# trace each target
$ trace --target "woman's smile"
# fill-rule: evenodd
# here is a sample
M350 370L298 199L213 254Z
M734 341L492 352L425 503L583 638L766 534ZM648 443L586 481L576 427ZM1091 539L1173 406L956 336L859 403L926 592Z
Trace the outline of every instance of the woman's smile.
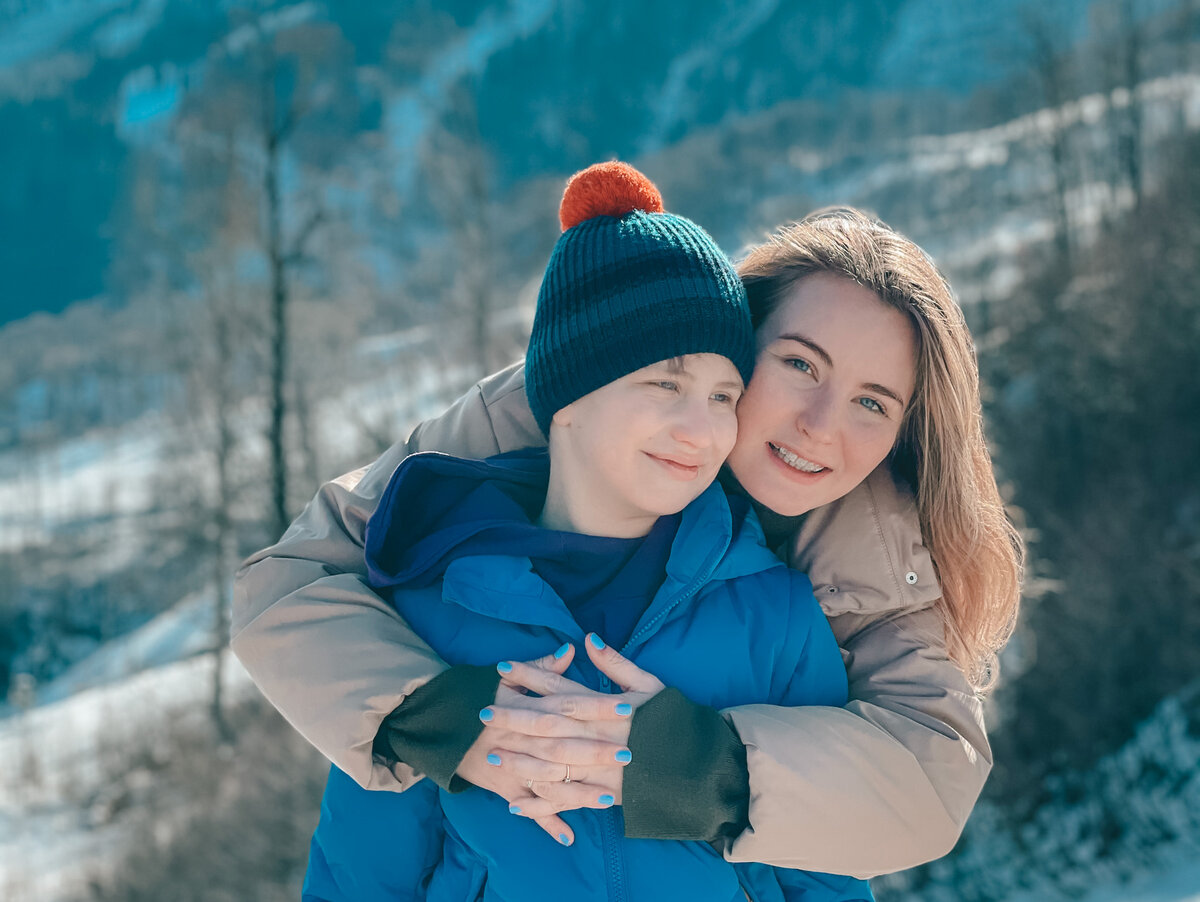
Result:
M801 514L846 495L883 461L894 445L916 380L916 339L912 324L902 312L883 303L873 291L844 277L821 272L799 279L758 327L759 352L753 376L738 406L738 439L727 463L742 487L761 504L785 517Z
M824 465L803 457L786 447L772 442L767 443L773 455L790 468L804 474L815 475L829 471L828 467Z

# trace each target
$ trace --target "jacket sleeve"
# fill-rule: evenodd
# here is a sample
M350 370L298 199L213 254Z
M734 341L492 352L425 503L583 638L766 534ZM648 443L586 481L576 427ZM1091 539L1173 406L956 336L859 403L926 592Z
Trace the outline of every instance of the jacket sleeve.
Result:
M441 417L418 426L407 442L398 443L369 467L326 483L278 542L248 558L235 577L230 646L263 694L307 740L362 787L402 791L422 776L402 763L388 765L371 754L382 720L414 690L445 670L446 666L385 601L367 586L363 542L365 527L393 471L409 452L437 449L477 458L544 441L529 415L492 415L490 407L507 408L505 399L515 391L524 393L517 365L475 386Z
M809 574L847 660L851 702L844 708L793 708L753 705L723 711L745 744L751 785L749 827L725 848L726 858L866 877L905 868L941 855L954 844L991 765L978 701L945 651L940 620L930 607L939 591L912 512L888 477L874 476L841 501L808 515L791 564ZM525 404L519 364L476 386L443 416L422 425L368 469L327 484L278 544L249 558L235 582L233 648L256 683L302 734L360 785L400 791L420 776L401 763L390 768L371 757L372 744L382 721L410 693L446 667L365 583L362 543L364 526L397 463L409 451L438 449L477 457L545 443Z
M991 753L984 729L980 701L946 651L942 618L933 604L941 594L930 558L921 543L912 496L882 468L845 498L808 515L789 561L810 576L846 662L850 700L845 707L780 707L753 705L723 711L745 744L751 785L750 826L725 846L726 858L863 877L909 868L947 853L957 840L991 768Z
M990 770L991 760L978 702L956 666L942 651L940 616L933 608L884 619L867 620L851 614L832 619L847 661L850 701L844 708L749 706L724 711L746 746L751 785L750 826L725 847L725 856L731 861L758 861L780 866L867 877L911 867L943 855L953 847Z

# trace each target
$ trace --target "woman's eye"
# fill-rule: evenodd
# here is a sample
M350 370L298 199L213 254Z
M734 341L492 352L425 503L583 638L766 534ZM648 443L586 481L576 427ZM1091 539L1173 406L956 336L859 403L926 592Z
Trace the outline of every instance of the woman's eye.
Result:
M812 373L812 366L808 361L802 358L786 358L785 363L791 367L805 373Z
M864 407L873 412L886 415L886 410L876 399L868 397L859 398L859 403Z

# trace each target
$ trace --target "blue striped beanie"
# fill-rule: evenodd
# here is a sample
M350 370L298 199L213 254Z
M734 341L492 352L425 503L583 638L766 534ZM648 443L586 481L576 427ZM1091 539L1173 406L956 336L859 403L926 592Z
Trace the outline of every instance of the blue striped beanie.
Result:
M525 388L537 424L548 435L553 414L590 392L652 363L688 354L713 353L728 357L748 384L753 368L755 349L746 293L733 265L705 231L686 218L663 212L661 197L651 181L628 164L616 162L595 165L576 174L568 182L559 211L563 231L554 248L541 283L525 365Z

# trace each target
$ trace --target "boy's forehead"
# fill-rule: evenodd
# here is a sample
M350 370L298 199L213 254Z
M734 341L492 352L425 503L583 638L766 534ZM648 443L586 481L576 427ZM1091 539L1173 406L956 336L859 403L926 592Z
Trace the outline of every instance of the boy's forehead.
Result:
M713 354L691 354L667 358L648 365L642 369L660 369L674 375L694 373L697 369L703 372L707 365L704 361L710 358L718 358L725 366L736 374L736 369L731 361L721 355ZM740 374L735 381L741 382ZM688 364L695 364L691 368Z
M681 356L676 356L658 362L655 366L661 366L673 373L681 373L687 370L686 362L686 358Z

